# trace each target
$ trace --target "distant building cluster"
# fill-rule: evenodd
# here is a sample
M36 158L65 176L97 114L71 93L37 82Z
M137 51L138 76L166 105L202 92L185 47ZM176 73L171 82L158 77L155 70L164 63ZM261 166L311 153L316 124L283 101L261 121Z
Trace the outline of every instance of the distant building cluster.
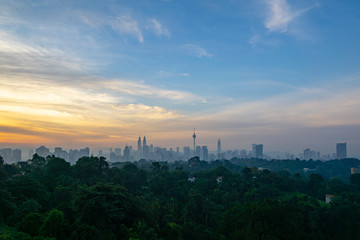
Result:
M132 146L126 145L124 149L120 148L109 148L109 151L98 150L98 152L92 154L101 157L106 157L107 160L111 162L132 161L137 161L143 159L157 161L177 161L182 160L186 161L195 156L204 161L213 161L219 159L225 159L240 158L244 159L249 158L278 159L295 159L295 155L287 153L283 154L276 152L264 154L264 144L252 144L251 152L244 149L227 150L223 151L220 138L217 141L217 149L213 152L209 152L208 146L204 145L201 146L196 144L196 137L195 128L192 136L193 140L193 146L184 146L181 153L180 147L167 149L158 146L154 147L153 144L148 144L145 135L142 140L140 136L137 141L137 147L135 150ZM34 150L30 149L28 153L28 159L31 159L34 153L42 157L46 157L50 155L64 159L74 165L79 158L90 155L90 150L88 147L81 149L71 149L68 151L64 150L60 147L55 147L54 152L50 152L50 150L44 146L40 146ZM303 160L321 160L340 159L347 158L347 150L346 143L336 143L336 153L329 155L320 155L320 152L306 148L303 153L299 154L299 158ZM22 151L19 149L4 148L0 150L0 154L6 163L15 163L22 160Z
M54 153L51 153L49 149L44 146L41 146L35 150L36 154L37 154L42 157L46 157L50 155L54 155L56 157L64 159L72 164L76 164L75 163L79 158L84 157L88 157L90 154L90 149L87 147L83 149L77 150L79 149L70 149L69 152L68 152L64 150L60 147L55 147Z
M5 163L15 163L19 161L21 161L22 157L22 153L21 149L14 149L14 150L10 148L2 148L4 149L0 149L0 157L1 155Z

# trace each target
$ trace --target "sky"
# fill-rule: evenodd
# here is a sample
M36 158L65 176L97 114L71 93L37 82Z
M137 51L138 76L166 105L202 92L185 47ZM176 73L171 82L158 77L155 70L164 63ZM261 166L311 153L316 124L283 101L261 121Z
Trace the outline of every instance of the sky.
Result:
M149 0L126 1L106 0L101 1L79 0L0 0L0 147L36 147L40 146L72 148L89 146L93 148L135 146L138 137L146 136L148 143L165 147L192 146L192 129L196 127L197 143L215 151L218 137L222 142L223 149L251 149L251 143L263 143L265 151L300 152L307 148L326 153L333 153L337 142L347 142L349 157L360 155L360 2L356 0Z

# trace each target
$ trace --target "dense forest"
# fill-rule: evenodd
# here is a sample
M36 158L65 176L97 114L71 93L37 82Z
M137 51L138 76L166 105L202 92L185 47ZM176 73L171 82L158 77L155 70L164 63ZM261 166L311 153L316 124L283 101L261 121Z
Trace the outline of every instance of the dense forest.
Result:
M350 175L350 167L359 167L360 161L355 159L334 160L329 162L290 160L282 161L254 159L246 160L236 159L207 162L201 161L196 157L186 162L167 163L142 160L132 163L116 163L111 165L102 157L82 157L72 166L65 160L51 156L44 158L35 154L31 160L14 164L5 164L0 156L0 239L11 240L79 239L83 240L100 239L133 239L152 240L211 239L215 240L230 239L268 240L277 239L334 239L349 240L360 239L360 174ZM325 202L326 193L331 201Z

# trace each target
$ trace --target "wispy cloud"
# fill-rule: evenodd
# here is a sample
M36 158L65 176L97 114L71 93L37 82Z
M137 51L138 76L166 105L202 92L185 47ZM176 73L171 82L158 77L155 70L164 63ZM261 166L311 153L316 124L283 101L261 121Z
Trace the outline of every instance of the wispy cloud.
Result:
M198 57L198 58L207 57L212 58L210 57L214 56L205 49L197 45L191 44L187 44L183 45L183 47L187 52L190 55Z
M11 142L22 141L32 143L36 141L44 141L48 143L61 141L65 139L69 142L84 141L115 141L113 140L124 141L123 136L131 129L149 129L148 124L161 126L160 122L170 121L184 117L177 111L179 104L186 104L204 101L201 97L188 92L163 88L139 81L102 78L89 74L87 62L55 48L48 48L27 42L8 33L1 32L0 37L0 126L8 129L16 129L11 133L0 133L0 142Z
M111 23L111 25L113 29L122 33L133 35L138 38L139 42L143 43L144 41L143 35L142 31L141 31L137 21L133 18L130 16L117 16Z
M155 34L159 36L163 36L170 37L171 34L167 27L154 18L140 17L135 17L130 14L124 14L120 13L114 16L109 16L105 15L103 16L87 12L81 12L77 11L76 13L78 17L82 22L91 27L99 30L103 27L109 26L115 31L120 34L130 35L136 38L140 43L144 42L146 33L150 33Z
M158 35L163 35L169 37L170 37L171 34L170 33L166 26L162 25L158 20L154 19L149 19L150 24L150 28L154 30L154 32Z
M162 71L158 71L155 76L157 78L161 78L178 77L188 77L191 75L188 73L178 73L172 72Z
M314 7L318 6L320 5L316 4L307 8L303 9L293 9L287 2L287 0L270 0L266 2L269 8L268 9L268 14L265 22L265 26L269 31L274 32L287 32L289 24L295 19L299 17Z
M200 117L203 122L205 118L212 122L219 122L223 124L226 122L235 129L247 128L272 129L284 129L288 130L295 127L314 127L358 125L358 120L360 117L360 112L356 110L360 103L359 86L351 88L347 88L341 89L341 83L327 88L318 88L314 87L304 88L295 88L289 93L277 95L266 99L239 103L228 106L222 110L211 115ZM337 89L339 94L330 94Z
M248 41L248 43L254 47L256 47L258 45L273 46L277 46L279 45L281 41L278 39L264 38L266 37L261 36L258 34L253 34Z
M111 81L103 81L103 85L110 89L112 89L129 95L133 95L151 98L159 98L171 100L175 101L179 103L200 102L205 102L205 99L188 92L163 89L155 87L141 83L132 81L116 80Z

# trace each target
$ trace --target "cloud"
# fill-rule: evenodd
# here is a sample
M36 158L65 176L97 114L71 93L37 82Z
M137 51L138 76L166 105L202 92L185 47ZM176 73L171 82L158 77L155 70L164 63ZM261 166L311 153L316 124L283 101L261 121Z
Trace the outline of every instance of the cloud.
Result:
M253 34L248 41L248 43L254 47L258 45L273 46L278 46L280 44L280 40L276 39L266 38L263 37L258 34Z
M341 89L335 85L328 89L324 88L300 88L294 89L290 93L278 95L266 99L248 102L238 103L234 105L230 105L218 112L201 118L211 119L210 121L218 122L222 124L227 123L226 126L233 126L234 129L251 128L274 130L285 129L287 130L301 126L306 127L342 126L351 125L358 125L358 119L360 119L360 112L356 110L360 104L359 87L351 89L347 88ZM337 91L337 94L331 94Z
M142 32L139 27L138 22L130 16L117 16L111 23L111 25L113 29L122 33L133 35L138 38L139 42L143 44L144 40Z
M161 78L178 77L188 77L191 75L188 73L178 73L170 72L162 71L158 71L155 76L157 78Z
M2 32L0 36L0 125L7 132L0 132L0 141L13 143L20 142L34 143L42 141L48 143L58 143L62 141L69 143L91 141L125 141L123 137L136 129L136 131L155 130L154 126L160 126L164 122L183 118L182 114L175 110L179 104L187 104L195 102L201 102L202 98L189 92L162 88L146 84L142 81L134 81L119 79L106 79L95 76L89 75L87 61L84 61L55 48L42 47L25 41L10 34Z
M146 97L149 98L157 98L170 100L175 101L179 103L200 102L204 102L204 99L191 93L183 91L176 90L171 90L163 89L137 82L120 80L114 80L110 81L104 81L103 84L104 87L115 90L119 92L125 93L129 95Z
M103 27L109 26L118 33L123 34L131 35L137 38L140 43L144 43L144 33L149 32L153 33L159 36L163 36L170 37L171 33L165 25L160 23L157 19L153 18L139 17L136 18L129 14L125 15L121 14L116 16L103 16L88 12L76 11L76 15L80 20L80 21L93 28L99 30Z
M165 26L161 24L155 19L149 19L150 24L150 28L153 29L156 34L160 36L163 35L169 37L170 37L171 34L170 33L166 26Z
M213 55L203 48L202 48L199 46L192 44L187 44L183 45L183 47L187 52L189 54L193 56L195 56L199 58L206 57L207 57L211 58Z
M265 25L265 26L269 31L274 32L281 32L283 33L288 31L288 27L291 22L295 19L299 17L314 7L319 6L318 4L312 6L304 9L292 9L288 3L287 4L287 0L270 0L266 2L269 8L268 9L268 14L266 18Z

